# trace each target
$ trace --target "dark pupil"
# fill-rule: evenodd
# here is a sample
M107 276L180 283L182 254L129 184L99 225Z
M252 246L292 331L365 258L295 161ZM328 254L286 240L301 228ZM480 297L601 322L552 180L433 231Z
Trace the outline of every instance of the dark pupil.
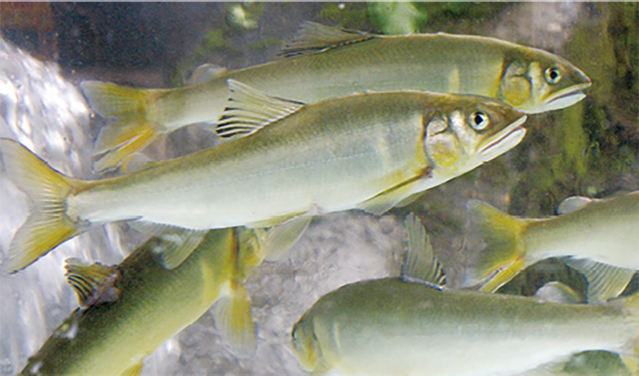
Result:
M552 80L554 81L558 76L558 72L555 70L551 70L549 75L551 79Z
M479 114L476 114L474 118L474 121L476 125L480 125L483 121L483 116Z

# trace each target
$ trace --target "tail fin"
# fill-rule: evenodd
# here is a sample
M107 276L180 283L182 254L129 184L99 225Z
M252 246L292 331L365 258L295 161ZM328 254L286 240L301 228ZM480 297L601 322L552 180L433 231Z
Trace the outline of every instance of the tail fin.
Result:
M116 117L119 121L101 129L95 144L95 155L102 155L94 164L95 171L103 171L117 167L127 156L146 147L164 130L161 125L147 119L147 112L150 105L157 97L157 91L132 88L121 86L111 83L95 81L85 81L81 83L82 90L89 101L92 109L104 118Z
M14 273L26 267L47 253L61 243L84 231L78 228L76 223L66 215L66 198L73 189L85 184L81 181L69 178L57 172L23 146L13 140L3 139L0 142L4 163L8 173L18 187L27 194L32 203L32 210L26 221L14 236L9 249L8 257L3 263L2 268L4 273Z
M526 259L524 243L521 239L521 234L526 222L512 217L483 202L472 200L467 203L467 207L471 220L478 230L487 247L480 253L471 271L471 278L482 281L492 273L497 272L480 290L488 292L494 292L513 278L531 262Z

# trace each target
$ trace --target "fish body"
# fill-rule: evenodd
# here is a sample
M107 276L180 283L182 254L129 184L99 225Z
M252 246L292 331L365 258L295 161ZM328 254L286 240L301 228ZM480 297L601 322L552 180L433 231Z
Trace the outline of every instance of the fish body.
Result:
M493 290L504 284L525 267L548 257L570 257L570 265L585 273L596 273L598 268L609 275L605 278L590 278L591 285L602 289L600 297L592 296L593 291L588 292L592 298L599 300L621 293L639 266L639 191L611 198L598 200L577 199L573 197L570 202L582 202L577 207L564 214L544 219L527 219L513 218L484 203L473 201L468 204L470 214L487 244L486 248L480 253L474 268L474 278L483 278L492 272L502 269L484 289ZM613 283L616 276L619 282L615 288L605 283ZM608 264L608 268L591 263ZM602 286L598 287L595 280L601 280Z
M538 113L569 106L584 98L582 90L590 85L590 79L568 61L548 52L486 37L443 34L415 34L400 36L383 36L357 32L348 32L311 23L307 23L299 38L286 50L293 55L268 63L235 71L225 71L213 79L189 87L163 90L148 90L128 88L106 83L87 81L81 85L94 110L104 117L116 117L119 121L104 129L96 143L96 153L105 154L96 164L97 170L112 168L131 152L150 143L156 134L170 132L185 125L201 122L216 123L224 111L229 94L226 83L230 79L242 82L275 96L311 103L364 91L387 91L405 89L479 95L493 98L509 104L526 113Z
M18 271L63 241L92 226L123 220L143 221L197 230L238 226L267 227L297 216L309 216L357 208L379 215L408 197L465 173L509 150L520 142L526 132L521 126L527 117L512 107L486 98L411 91L358 94L304 106L294 103L295 111L265 125L250 130L251 134L234 138L209 149L176 159L152 164L148 167L120 177L96 181L79 181L62 176L17 144L6 140L2 143L5 162L14 180L35 202L33 212L13 239L4 271ZM239 115L229 127L247 127ZM249 94L234 103L255 100ZM249 89L235 82L235 90ZM30 176L41 176L35 182ZM60 196L51 198L51 191ZM244 120L252 121L252 114Z
M152 238L136 250L117 267L117 276L111 288L119 291L119 295L105 302L74 311L52 335L35 355L31 357L21 374L92 375L104 374L119 375L126 371L139 372L143 359L168 339L196 320L216 302L224 307L234 307L225 314L216 315L216 326L228 328L237 338L236 344L249 347L254 346L254 325L251 319L248 296L241 284L250 268L259 262L254 259L258 254L241 244L237 233L232 229L209 231L201 244L186 261L173 270L166 270L158 260L157 250L166 246L167 240L160 236Z
M541 365L565 360L572 354L590 350L605 350L638 357L637 349L639 317L638 295L601 305L576 305L553 303L543 303L533 298L450 290L440 290L421 283L407 283L398 277L360 282L344 286L324 296L307 311L293 329L293 347L304 368L318 374L334 371L345 374L444 375L511 375L533 369Z

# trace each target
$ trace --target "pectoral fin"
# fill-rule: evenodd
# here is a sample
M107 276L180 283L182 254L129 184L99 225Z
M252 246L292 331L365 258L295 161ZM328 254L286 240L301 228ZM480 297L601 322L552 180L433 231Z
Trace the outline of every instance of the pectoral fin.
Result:
M561 215L577 211L582 209L590 204L594 200L584 197L578 196L574 196L564 199L559 205L557 209L557 214Z
M356 207L369 213L375 215L381 215L397 205L408 197L414 197L416 186L421 183L421 176L420 176L408 181L379 194L363 202L359 203Z
M545 302L572 304L581 304L585 303L585 297L571 288L571 287L559 282L553 281L554 282L549 282L536 291L535 297Z
M138 362L121 373L120 374L119 376L137 376L141 374L143 366L143 362Z
M445 283L445 275L442 269L441 265L435 257L434 251L424 227L419 219L413 214L409 214L405 220L406 231L408 240L408 249L402 269L401 277L408 282L419 281L442 287Z
M69 284L73 287L78 297L79 302L81 306L87 307L106 302L111 302L117 300L120 294L120 290L115 287L115 282L120 274L117 266L107 266L97 263L90 265L78 259L72 258L66 260L65 268L67 271L65 275Z
M129 226L141 232L158 237L161 241L160 245L153 251L160 255L160 263L167 269L173 269L179 266L193 251L201 242L204 238L208 230L193 230L167 225L154 223L146 221L135 221L129 223Z
M588 259L565 258L563 260L567 265L580 272L585 276L588 282L588 286L587 299L589 303L600 303L612 298L619 296L630 282L636 270L616 267L608 264L601 263Z
M225 68L217 65L211 64L203 64L195 69L188 81L190 85L194 85L214 79L216 79L225 76L229 71Z

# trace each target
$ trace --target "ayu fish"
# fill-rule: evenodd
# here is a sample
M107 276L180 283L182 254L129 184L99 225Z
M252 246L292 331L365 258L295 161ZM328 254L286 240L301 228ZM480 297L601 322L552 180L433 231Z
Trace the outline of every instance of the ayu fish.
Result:
M222 229L209 231L190 257L177 268L170 270L165 269L159 259L158 251L186 240L179 233L165 234L154 237L137 249L118 266L83 265L76 260L67 260L67 277L79 296L84 309L78 308L61 324L22 370L22 375L136 375L141 371L143 360L164 342L198 319L215 303L214 312L217 327L240 349L250 351L255 348L255 328L250 311L250 300L242 285L249 271L264 259L250 230Z
M412 233L421 233L422 242L409 240L409 252L402 277L362 281L344 286L320 298L301 318L293 328L292 337L293 348L303 368L315 374L438 375L454 376L517 375L534 370L546 371L563 367L575 354L596 350L604 350L620 354L633 374L639 357L639 293L598 305L585 305L543 302L535 298L446 289L438 284L442 279L438 264L414 262L419 255L432 252L422 226L409 218L409 239ZM421 256L424 261L434 257Z
M151 143L158 135L171 132L185 125L196 123L216 123L226 106L229 95L227 80L233 79L277 97L294 99L307 104L364 91L421 90L436 92L481 95L504 102L526 113L538 113L567 107L586 97L581 91L592 84L590 79L570 62L549 52L487 37L443 34L414 34L398 36L373 35L363 32L342 30L308 22L303 25L298 37L282 52L285 57L273 62L230 72L223 70L214 78L186 88L145 90L96 81L84 81L81 86L94 111L106 118L115 117L117 122L102 129L95 146L95 153L100 156L93 167L98 171L113 168L129 155Z
M472 269L472 279L481 280L496 272L481 289L490 292L495 291L513 278L525 268L543 259L551 257L562 257L569 266L583 273L588 280L588 301L592 303L600 302L619 295L626 287L639 267L639 190L632 193L606 199L589 199L581 197L572 197L563 201L558 210L561 215L543 219L530 219L514 218L480 201L470 201L467 205L470 216L486 244L486 248L480 253Z
M95 181L82 181L61 175L17 143L3 139L1 146L8 173L33 202L32 211L25 223L14 236L3 268L5 272L14 272L27 266L59 244L92 227L116 221L134 221L133 225L170 225L202 233L208 229L242 226L268 227L293 220L308 223L313 215L359 208L374 214L380 214L423 191L461 175L517 146L527 132L522 127L527 116L505 104L483 97L408 91L363 93L307 105L271 97L231 80L232 102L217 130L232 138L214 147L176 159L152 163L147 167L119 177ZM189 254L187 247L179 250L174 267ZM299 230L306 226L289 225Z

